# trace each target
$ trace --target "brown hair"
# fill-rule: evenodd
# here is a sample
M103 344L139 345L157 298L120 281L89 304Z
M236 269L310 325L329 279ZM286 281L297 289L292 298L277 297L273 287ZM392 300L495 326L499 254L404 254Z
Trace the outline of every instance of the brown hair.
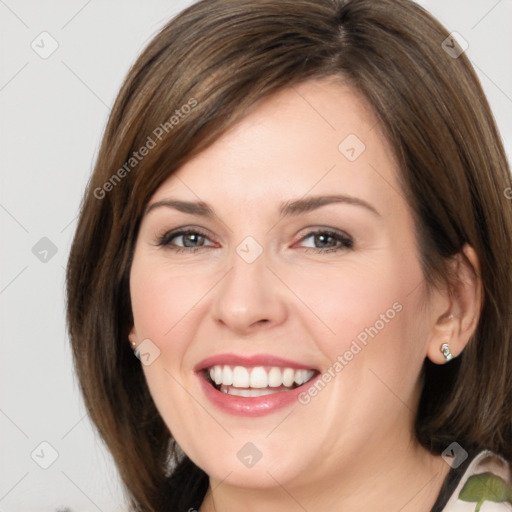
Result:
M139 361L134 357L126 340L133 321L130 303L129 272L144 207L159 185L192 156L209 146L262 99L279 90L313 78L340 76L364 95L378 117L399 162L403 190L414 216L425 277L430 286L450 278L448 262L467 243L473 247L480 261L484 301L477 330L460 357L441 367L425 361L425 382L416 422L416 435L423 445L437 454L455 439L463 446L477 445L512 459L512 202L504 197L511 181L503 146L480 83L465 54L456 57L441 46L449 34L430 14L409 0L201 0L172 19L149 44L128 73L110 115L93 173L87 188L67 267L67 318L76 371L89 414L112 455L136 510L155 511L168 507L199 508L208 484L207 475L178 450L150 395Z

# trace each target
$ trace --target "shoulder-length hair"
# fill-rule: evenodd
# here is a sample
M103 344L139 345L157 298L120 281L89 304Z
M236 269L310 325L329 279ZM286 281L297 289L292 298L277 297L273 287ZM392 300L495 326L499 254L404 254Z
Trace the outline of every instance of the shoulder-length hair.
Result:
M484 298L477 330L461 355L444 367L425 361L423 390L415 425L418 442L437 454L455 440L463 446L479 445L512 460L512 195L510 171L495 122L478 79L465 53L442 25L411 0L202 0L185 9L158 33L131 68L115 101L84 198L67 268L67 322L79 384L91 418L114 459L134 508L154 512L166 507L199 507L209 482L207 475L178 450L151 397L139 361L134 357L127 340L133 319L130 302L129 273L140 223L146 203L164 180L193 156L210 145L261 100L282 89L313 78L339 77L362 93L372 107L397 159L404 194L413 214L424 274L429 287L451 282L449 261L467 243L473 247L479 259Z

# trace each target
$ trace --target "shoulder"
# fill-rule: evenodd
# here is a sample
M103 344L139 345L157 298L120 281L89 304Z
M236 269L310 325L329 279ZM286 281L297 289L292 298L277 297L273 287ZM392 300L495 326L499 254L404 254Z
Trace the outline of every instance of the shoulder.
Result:
M441 512L502 512L509 509L512 502L512 469L509 463L502 457L488 450L482 450L473 459L467 468L455 489Z

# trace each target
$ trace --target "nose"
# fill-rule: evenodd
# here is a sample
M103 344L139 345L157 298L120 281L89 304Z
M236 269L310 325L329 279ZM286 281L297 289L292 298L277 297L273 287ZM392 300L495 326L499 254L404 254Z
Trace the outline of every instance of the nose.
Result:
M285 321L288 313L286 298L286 286L267 265L268 261L265 250L255 261L247 263L235 250L231 262L231 267L215 288L213 302L211 311L216 322L230 329L238 335L247 335L262 329L268 329L279 325Z

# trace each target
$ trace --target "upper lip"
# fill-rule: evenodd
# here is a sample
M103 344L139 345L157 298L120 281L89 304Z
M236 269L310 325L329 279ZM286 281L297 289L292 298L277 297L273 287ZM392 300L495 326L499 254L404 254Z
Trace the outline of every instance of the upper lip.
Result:
M268 366L301 369L315 369L309 364L291 360L267 354L241 355L230 353L226 353L222 354L218 354L204 359L194 366L194 371L199 372L217 365L225 365L251 367L260 366Z

